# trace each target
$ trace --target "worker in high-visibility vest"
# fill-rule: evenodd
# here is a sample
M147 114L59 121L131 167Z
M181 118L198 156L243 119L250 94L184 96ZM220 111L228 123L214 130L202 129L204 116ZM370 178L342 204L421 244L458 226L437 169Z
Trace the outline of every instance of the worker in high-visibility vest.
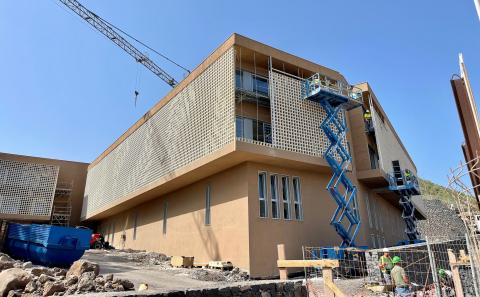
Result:
M366 127L366 131L369 133L372 127L372 115L369 109L366 109L364 113L364 119Z
M404 173L405 180L408 182L411 181L412 177L411 171L408 169L406 169Z
M392 259L389 254L389 250L385 247L383 250L383 255L380 257L379 262L379 267L382 273L383 278L386 285L390 285L391 284L391 280L390 273L394 265L393 264Z
M372 119L372 115L369 109L367 109L364 113L364 120L367 121L371 121Z

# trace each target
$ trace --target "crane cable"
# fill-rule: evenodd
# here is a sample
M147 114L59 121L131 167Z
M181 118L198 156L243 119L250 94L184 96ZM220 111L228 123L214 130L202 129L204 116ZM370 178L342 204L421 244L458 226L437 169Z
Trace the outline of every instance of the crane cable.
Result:
M125 35L138 43L142 45L146 48L152 51L173 64L189 73L191 73L191 71L183 66L177 63L161 53L129 34L101 17L92 12L97 17L110 26L119 31Z

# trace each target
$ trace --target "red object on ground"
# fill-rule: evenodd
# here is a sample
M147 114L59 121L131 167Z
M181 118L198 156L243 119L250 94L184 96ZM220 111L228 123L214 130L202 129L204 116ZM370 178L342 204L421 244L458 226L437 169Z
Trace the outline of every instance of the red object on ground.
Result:
M91 235L90 244L90 248L93 248L98 249L103 248L104 244L104 238L102 234L98 233L94 233Z

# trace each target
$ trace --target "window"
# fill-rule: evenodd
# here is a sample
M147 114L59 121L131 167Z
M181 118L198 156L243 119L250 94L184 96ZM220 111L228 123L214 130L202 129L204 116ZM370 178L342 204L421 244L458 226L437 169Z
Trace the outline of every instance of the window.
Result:
M205 195L205 225L210 225L211 219L211 212L210 208L211 204L211 190L210 185L207 185Z
M236 117L236 137L269 143L272 143L272 137L271 124L265 122L259 121L253 119L242 117Z
M166 235L167 231L167 214L168 202L166 201L164 201L163 210L163 235Z
M260 217L264 218L268 217L267 205L266 196L266 174L267 173L263 172L258 174L258 181L259 201L259 205Z
M291 219L290 205L289 188L289 179L286 175L281 178L281 182L283 205L283 218L288 220Z
M236 87L245 91L249 91L250 92L260 94L258 95L268 96L269 87L268 84L268 79L264 77L256 75L247 71L236 70Z
M111 239L111 243L113 246L114 242L115 228L115 223L113 222L112 221L111 228L111 234L112 234Z
M294 177L293 180L294 200L294 205L295 219L298 220L303 220L303 212L301 196L300 177Z
M371 169L377 169L378 167L378 163L379 159L378 155L373 148L369 145L368 148L370 160L371 165Z
M133 236L133 240L136 240L137 228L138 212L136 212L134 216L134 221Z
M271 192L270 190L271 198L272 218L278 219L279 217L279 210L278 193L277 183L278 185L277 176L278 175L271 175L270 178L270 186Z
M367 210L368 221L369 223L369 227L373 229L372 214L371 214L369 198L368 192L365 198Z

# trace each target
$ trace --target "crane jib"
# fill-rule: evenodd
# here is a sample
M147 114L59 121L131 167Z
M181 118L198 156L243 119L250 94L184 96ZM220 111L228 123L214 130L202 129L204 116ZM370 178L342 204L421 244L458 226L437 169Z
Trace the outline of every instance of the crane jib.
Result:
M131 56L139 63L140 63L169 85L175 87L178 83L175 79L161 68L124 38L105 22L101 18L91 11L75 0L58 0L62 3L105 36L116 44Z

